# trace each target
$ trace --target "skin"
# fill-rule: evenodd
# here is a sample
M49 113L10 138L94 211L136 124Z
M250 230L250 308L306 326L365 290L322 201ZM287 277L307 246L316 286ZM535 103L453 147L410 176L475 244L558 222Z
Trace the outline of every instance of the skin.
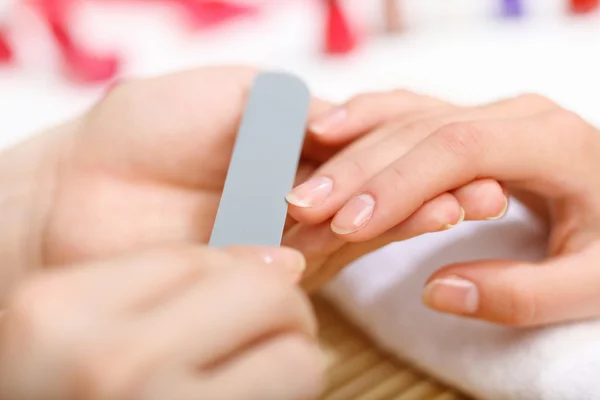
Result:
M312 399L320 390L323 369L315 342L315 323L306 298L297 285L307 262L298 252L288 249L244 249L217 250L205 248L212 228L245 100L257 70L245 67L212 67L118 85L85 114L0 154L0 247L3 256L0 285L0 397L14 399L115 399L182 400L201 397L216 399ZM355 139L333 142L309 131L296 182L301 183L321 165ZM337 247L309 261L308 270L336 270L368 247L350 245ZM450 211L435 203L418 218L436 222L435 229L456 220L457 205L450 203ZM310 121L333 107L323 100L311 100ZM417 234L424 229L415 220L402 231L405 236ZM298 224L290 217L285 235L293 233Z
M212 229L235 138L247 95L257 71L248 67L209 67L157 78L126 82L113 88L100 102L84 115L3 153L0 158L1 222L0 237L7 267L0 269L0 304L12 287L31 271L114 257L123 253L176 243L207 243ZM456 223L460 215L460 207L453 201L436 199L398 229L397 238L409 237ZM297 183L304 181L319 167L361 134L335 141L309 131L300 164ZM308 270L338 270L349 261L380 245L376 242L358 245L348 245L332 235L324 251L309 260ZM286 240L304 251L307 244L318 242L320 238L311 232L304 232L291 217L287 223ZM313 120L333 107L330 103L314 98L311 103L309 121ZM403 106L407 114L426 104L413 105L407 102Z
M512 260L487 260L444 266L431 277L423 293L426 304L440 311L516 326L534 326L600 316L599 268L600 188L595 172L600 166L600 136L597 130L575 114L538 95L526 95L479 107L461 107L430 99L424 108L410 113L397 112L391 104L417 101L420 97L412 93L396 92L364 95L342 106L344 117L340 118L340 109L324 115L313 124L313 129L332 142L360 136L366 131L373 131L318 168L313 177L328 177L333 183L331 192L317 204L307 206L301 202L291 208L290 213L299 221L311 224L309 229L326 232L347 243L366 243L386 236L411 219L416 211L438 196L449 194L464 208L467 219L494 210L500 218L506 210L490 186L479 202L463 199L464 191L476 182L501 183L496 189L516 196L540 214L549 224L548 258L535 263ZM356 224L357 200L360 206L372 205L371 211L362 213L364 218ZM288 199L293 202L299 198L292 192ZM370 203L360 201L369 195Z
M178 399L304 399L317 397L322 385L324 365L315 337L316 325L308 300L296 285L302 258L297 252L287 249L232 248L224 250L210 249L204 246L178 245L137 252L111 259L94 261L71 268L44 271L22 283L12 295L0 324L0 397L14 400L125 399L157 400ZM237 296L222 296L233 291Z
M318 392L321 376L314 345L314 321L296 284L305 268L302 285L310 291L318 287L351 261L390 242L450 228L462 220L500 218L506 210L506 191L521 190L551 216L553 257L545 262L554 267L556 260L594 266L587 259L594 236L594 185L584 172L595 170L595 131L578 118L541 98L523 98L477 108L463 108L405 91L361 96L345 104L336 129L323 129L323 121L340 109L320 99L312 100L308 132L296 184L326 173L333 178L334 195L321 205L291 208L283 243L305 253L306 265L299 256L291 263L273 249L245 249L246 259L235 249L206 249L244 104L256 70L244 67L213 67L119 85L86 114L4 152L0 157L0 244L5 262L0 270L0 300L4 314L0 319L0 365L9 377L0 386L9 399L131 398L132 393L143 399L187 399L210 387L216 398L241 398L231 382L254 382L258 372L272 373L269 365L291 365L275 372L297 379L274 388L265 383L265 393L244 390L250 399L295 399L298 394L309 398ZM506 261L448 267L431 280L455 275L478 289L478 307L470 316L506 323L528 325L595 315L592 295L593 271L578 266L579 280L565 276L566 267L547 268ZM350 233L335 233L330 227L355 194L376 193L376 209L369 223ZM218 319L188 331L195 334L193 340L164 340L187 330L161 331L169 317L194 324L198 315L212 315L218 307ZM218 367L248 357L253 359L224 380ZM500 132L514 128L524 142L503 143ZM428 304L444 311L440 294L428 287ZM141 325L158 334L140 342L135 329ZM229 350L208 357L216 341ZM144 312L128 303L135 293ZM288 310L301 310L288 315L276 307L283 302ZM545 167L532 172L531 157ZM542 282L553 290L554 301L542 289ZM244 315L258 318L242 324L235 323ZM190 376L190 365L199 366L199 374ZM165 275L181 271L174 283ZM240 287L240 279L256 283ZM216 328L205 336L200 329ZM280 280L282 268L291 272ZM124 365L116 371L105 366ZM183 301L194 292L193 302ZM540 140L538 132L550 132ZM232 324L218 331L219 324Z

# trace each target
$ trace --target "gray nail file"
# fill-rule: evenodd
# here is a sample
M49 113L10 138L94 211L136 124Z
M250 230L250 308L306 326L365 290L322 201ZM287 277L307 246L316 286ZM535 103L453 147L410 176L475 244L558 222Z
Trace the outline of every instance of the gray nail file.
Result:
M256 78L252 87L238 133L209 245L213 247L222 247L232 245L255 245L280 246L287 213L286 194L292 189L304 140L310 102L310 92L301 80L291 75L280 73L262 73Z

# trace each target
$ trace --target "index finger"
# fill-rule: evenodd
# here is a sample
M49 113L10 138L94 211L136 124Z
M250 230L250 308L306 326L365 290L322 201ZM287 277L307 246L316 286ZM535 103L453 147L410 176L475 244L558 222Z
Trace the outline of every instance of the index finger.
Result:
M367 240L379 235L406 219L423 204L441 193L458 188L476 179L491 178L500 181L517 181L545 194L560 195L587 190L584 178L589 172L582 158L589 157L590 153L597 154L597 144L591 142L590 127L574 114L564 111L557 112L553 111L533 118L497 121L486 121L451 124L441 128L372 179L356 193L336 215L332 222L332 229L347 240L354 241Z

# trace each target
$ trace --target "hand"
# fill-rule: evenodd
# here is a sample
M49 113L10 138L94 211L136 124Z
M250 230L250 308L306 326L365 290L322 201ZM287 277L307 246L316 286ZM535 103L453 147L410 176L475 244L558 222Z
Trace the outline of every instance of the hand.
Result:
M45 271L21 285L9 300L9 306L0 318L0 398L15 400L66 400L129 399L152 400L230 399L285 400L313 398L319 394L324 366L315 336L316 324L308 301L296 285L303 259L297 252L286 249L235 248L220 250L199 246L178 246L157 249L53 271Z
M319 135L321 141L335 145L355 140L318 169L309 181L295 188L288 196L291 215L300 222L285 234L284 243L302 250L308 257L308 266L303 284L306 289L313 290L319 287L347 264L365 254L394 241L404 240L422 234L450 229L464 220L477 220L501 218L507 210L508 200L505 189L493 179L477 179L459 188L424 199L417 209L402 220L390 220L395 227L364 239L349 235L357 226L343 227L335 226L331 219L339 210L367 181L434 131L448 123L476 118L493 118L506 112L516 117L528 109L520 110L519 105L505 102L471 109L453 105L437 99L404 91L360 95L316 118L311 125L312 131ZM398 192L397 199L404 195ZM370 217L368 212L362 217Z
M356 152L349 149L315 173L315 177L327 176L332 180L334 189L321 204L311 207L295 207L291 212L299 221L324 222L306 229L327 231L344 245L346 253L359 242L379 244L392 239L418 216L421 210L449 192L465 212L465 217L471 219L502 216L506 208L505 198L496 182L531 205L548 220L550 228L548 258L538 263L504 260L487 260L448 266L438 271L430 280L424 292L425 303L438 310L513 325L537 325L600 316L600 275L597 265L600 260L600 186L594 173L600 168L600 136L598 131L574 114L539 96L527 95L483 107L465 108L441 104L419 114L402 115L395 119L385 116L388 122L354 145ZM348 107L346 122L327 134L332 138L348 136L362 130L361 121L369 112L368 106L360 110ZM478 207L471 213L471 205L461 199L461 194L484 182ZM378 108L381 97L373 96L369 107ZM360 179L349 179L348 175L357 176L357 171L365 171Z
M74 263L116 256L121 253L170 243L187 242L206 243L211 232L245 99L256 73L254 69L241 67L216 67L199 69L161 78L127 82L115 88L85 115L4 153L0 159L0 195L3 200L0 212L0 241L4 258L0 276L0 305L7 288L16 283L27 269ZM304 177L336 150L336 146L322 145L315 136L307 139L298 179ZM313 99L310 114L317 115L328 109L329 103Z

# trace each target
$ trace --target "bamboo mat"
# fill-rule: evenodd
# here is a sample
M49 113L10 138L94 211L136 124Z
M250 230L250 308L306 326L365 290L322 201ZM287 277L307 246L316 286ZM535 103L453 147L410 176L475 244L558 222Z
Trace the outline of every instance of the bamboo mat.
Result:
M329 365L329 377L328 387L320 400L468 400L468 398L441 384L424 374L386 354L375 346L360 330L343 318L341 314L324 300L316 297L313 302L320 325L320 342L327 356Z

